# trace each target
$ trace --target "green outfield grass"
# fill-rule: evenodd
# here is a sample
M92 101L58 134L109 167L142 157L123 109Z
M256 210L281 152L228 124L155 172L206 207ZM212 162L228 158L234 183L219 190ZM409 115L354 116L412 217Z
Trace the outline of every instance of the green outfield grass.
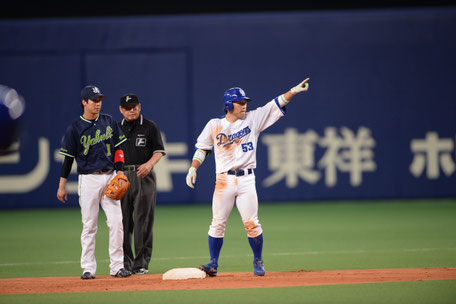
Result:
M456 200L452 199L426 200L383 201L297 202L260 203L260 221L264 230L264 258L266 271L395 268L456 267ZM221 304L226 297L232 302L267 303L276 302L281 299L288 303L447 303L456 302L456 280L443 281L367 284L261 289L226 291L221 290L132 292L81 294L25 295L0 296L0 303L30 303L33 297L33 303L79 303L90 297L93 303L112 303L112 299L139 299L154 299L154 303L180 303L193 302L188 299L203 298L198 303L214 302L203 300L218 298ZM0 278L63 276L79 276L81 219L79 209L62 207L51 210L0 211ZM189 206L157 206L153 256L149 269L150 273L160 274L177 267L195 267L208 261L207 233L211 218L211 208L209 204ZM228 225L219 263L219 272L252 272L252 254L237 210L233 209ZM100 212L96 252L98 267L97 275L108 275L108 234L104 212ZM436 292L442 297L436 302L431 301Z

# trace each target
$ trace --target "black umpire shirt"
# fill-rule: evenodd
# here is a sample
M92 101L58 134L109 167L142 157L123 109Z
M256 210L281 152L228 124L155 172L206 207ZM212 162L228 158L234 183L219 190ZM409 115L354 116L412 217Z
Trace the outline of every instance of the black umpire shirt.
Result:
M160 152L165 154L165 151L159 128L157 126L153 121L144 118L141 114L138 119L132 122L129 122L125 119L118 123L122 131L127 138L127 140L121 146L124 152L125 160L125 165L140 165L150 160L153 154Z

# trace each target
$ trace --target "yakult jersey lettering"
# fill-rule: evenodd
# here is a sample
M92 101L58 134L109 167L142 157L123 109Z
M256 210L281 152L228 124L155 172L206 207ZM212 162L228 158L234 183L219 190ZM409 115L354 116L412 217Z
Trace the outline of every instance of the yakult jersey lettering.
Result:
M99 171L113 170L115 167L113 160L114 149L126 140L122 132L110 115L104 114L100 114L94 121L88 120L81 116L69 126L65 134L61 148L59 153L63 155L75 158L78 165L78 174L88 174Z

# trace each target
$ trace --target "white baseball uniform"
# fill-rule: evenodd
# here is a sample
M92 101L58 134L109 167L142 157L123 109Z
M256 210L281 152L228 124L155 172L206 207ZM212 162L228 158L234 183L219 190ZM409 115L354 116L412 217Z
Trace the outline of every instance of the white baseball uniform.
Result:
M226 224L235 202L243 221L248 237L253 238L262 234L262 229L258 219L258 199L255 184L255 175L253 171L256 167L256 153L258 138L261 132L273 124L286 113L281 107L277 97L263 106L248 112L244 119L239 119L232 123L224 117L211 119L207 124L197 140L196 147L202 150L213 150L216 163L216 184L212 204L213 218L209 230L209 236L216 238L224 237Z

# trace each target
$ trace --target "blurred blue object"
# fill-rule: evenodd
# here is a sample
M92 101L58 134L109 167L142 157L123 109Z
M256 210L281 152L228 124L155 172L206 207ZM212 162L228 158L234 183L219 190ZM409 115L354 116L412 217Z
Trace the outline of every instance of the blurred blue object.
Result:
M25 109L25 102L22 96L19 95L15 89L8 87L4 85L0 85L0 155L4 155L15 152L14 150L18 145L13 144L19 141L22 130L21 118Z

